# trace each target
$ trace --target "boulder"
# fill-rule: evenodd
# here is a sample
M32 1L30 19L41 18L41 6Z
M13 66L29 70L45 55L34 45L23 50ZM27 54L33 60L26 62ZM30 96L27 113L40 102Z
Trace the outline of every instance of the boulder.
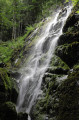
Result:
M54 74L67 74L68 70L69 72L69 67L64 61L63 62L61 58L55 55L54 55L52 59L51 58L50 66L47 71L48 72Z
M62 45L57 47L55 51L55 54L61 58L66 64L68 64L69 67L71 67L77 63L79 58L79 42L72 42L74 43Z

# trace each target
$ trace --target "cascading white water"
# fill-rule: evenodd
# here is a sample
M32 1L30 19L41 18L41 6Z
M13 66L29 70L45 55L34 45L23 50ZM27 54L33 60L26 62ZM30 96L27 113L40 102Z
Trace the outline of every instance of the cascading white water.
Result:
M46 29L39 39L35 46L34 45L34 49L32 53L32 56L29 61L27 66L25 67L24 67L22 75L19 81L21 80L20 87L19 95L17 103L17 108L16 106L17 112L25 112L29 114L31 109L35 102L39 94L43 93L42 92L40 88L41 88L42 79L44 75L44 74L48 67L52 56L53 56L58 39L62 33L62 29L65 23L65 22L71 11L72 6L69 6L67 7L63 10L58 10L55 14L53 19L51 19L51 21L47 24L47 28Z

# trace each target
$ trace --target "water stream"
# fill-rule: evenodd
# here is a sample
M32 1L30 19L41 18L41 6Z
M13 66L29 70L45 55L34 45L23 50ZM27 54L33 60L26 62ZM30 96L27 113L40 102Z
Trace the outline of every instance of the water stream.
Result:
M72 6L68 6L66 7L62 10L58 10L55 14L53 18L51 16L51 20L47 23L47 26L43 33L38 40L32 52L32 56L29 61L27 65L23 68L23 72L21 77L19 81L20 81L20 88L19 95L16 108L17 110L17 112L25 112L29 114L30 114L31 109L35 102L38 96L38 95L42 94L41 87L42 79L44 75L44 74L48 67L52 56L53 56L57 42L62 33L62 30L66 20L69 15L71 11ZM30 120L30 116L29 119Z

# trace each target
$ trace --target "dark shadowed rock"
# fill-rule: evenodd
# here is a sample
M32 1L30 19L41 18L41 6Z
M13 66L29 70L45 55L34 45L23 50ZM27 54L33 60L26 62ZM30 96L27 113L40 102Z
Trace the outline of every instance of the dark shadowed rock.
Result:
M69 70L69 69L57 68L55 69L48 69L48 72L54 74L67 74Z
M28 114L26 113L19 113L18 116L18 120L28 120Z
M0 108L0 112L1 116L0 114L1 120L17 120L17 114L15 106L16 105L11 102L5 102L2 106L1 110Z
M60 36L60 37L58 41L58 45L69 44L73 42L77 42L75 41L79 42L79 32L75 33L66 33Z
M76 64L77 61L78 63L79 57L79 42L75 42L71 44L62 45L57 47L55 53L57 55L71 67L75 64Z
M6 66L5 63L0 63L0 67L2 67L2 68Z
M69 18L67 20L65 25L63 29L63 32L66 32L68 29L68 27L75 26L75 24L78 20L78 19L75 15L74 13L72 16L72 13L70 17L69 15Z

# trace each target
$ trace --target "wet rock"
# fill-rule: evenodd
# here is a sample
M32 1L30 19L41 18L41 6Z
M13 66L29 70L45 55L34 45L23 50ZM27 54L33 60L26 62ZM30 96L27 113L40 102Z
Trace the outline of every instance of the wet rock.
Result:
M61 17L65 17L67 12L67 9L65 8L63 8L61 12L59 14L58 19L57 17L58 21Z
M54 32L61 28L62 24L62 22L59 22L53 27L54 31Z
M20 78L21 74L17 72L13 71L15 72L12 71L9 71L9 73L11 76L12 77L16 79Z
M45 40L42 50L44 54L45 53L48 51L50 45L51 37L46 38L46 42Z

